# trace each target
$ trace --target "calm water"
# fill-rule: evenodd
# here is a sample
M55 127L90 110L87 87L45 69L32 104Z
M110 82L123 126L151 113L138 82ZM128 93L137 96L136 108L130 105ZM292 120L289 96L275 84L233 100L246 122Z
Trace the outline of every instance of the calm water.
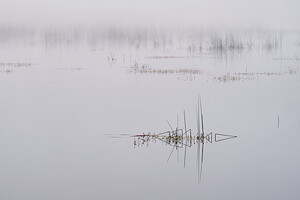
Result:
M300 199L300 161L298 153L300 149L300 109L299 46L291 42L284 43L284 47L275 49L258 49L238 51L214 51L192 52L169 46L165 48L151 48L147 47L131 48L114 44L112 48L79 44L49 46L42 44L14 43L4 43L0 49L0 159L0 199L7 199L143 199ZM172 128L184 128L183 113L185 111L187 125L194 137L197 133L196 111L198 95L201 95L205 135L212 132L212 143L204 139L199 146L196 141L191 141L191 147L176 148L162 141L152 139L143 143L141 138L131 137L138 134L159 133L170 130L169 122ZM216 133L238 136L231 139L216 142L214 137ZM201 163L201 178L199 178L199 163Z

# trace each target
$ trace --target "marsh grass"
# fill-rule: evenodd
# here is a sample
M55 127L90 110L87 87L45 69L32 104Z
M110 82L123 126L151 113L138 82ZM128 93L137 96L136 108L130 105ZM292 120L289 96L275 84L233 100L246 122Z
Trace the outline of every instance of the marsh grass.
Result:
M230 82L245 81L258 80L262 77L282 76L289 75L294 75L298 73L298 71L293 68L288 68L287 70L280 72L246 72L242 73L238 72L234 73L228 73L224 75L218 76L212 76L212 80L213 80L226 83L226 82Z
M161 74L163 75L174 74L187 75L185 74L192 75L204 75L204 71L199 69L193 68L184 68L174 69L170 68L164 69L156 69L152 68L149 64L140 64L136 63L130 68L129 72L131 73L146 74Z
M11 67L25 67L33 65L31 64L33 63L29 63L23 62L25 63L17 62L0 62L0 66Z
M24 67L28 67L32 66L32 63L22 62L0 62L0 72L3 73L9 73L13 72L18 69Z
M136 63L129 69L129 73L143 74L152 75L150 74L167 75L177 75L178 80L183 80L185 81L190 80L194 80L198 76L206 76L210 79L214 81L217 81L225 83L229 82L248 81L254 80L258 80L262 77L282 76L298 74L298 70L295 69L291 67L286 67L286 70L278 72L229 72L223 75L216 75L212 72L208 72L200 69L194 68L181 68L177 69L167 68L168 69L162 68L153 68L148 64L140 64Z
M284 38L286 33L282 31L262 30L254 29L240 30L194 29L189 29L145 28L121 28L106 26L82 27L61 27L41 28L41 29L26 27L14 27L1 25L0 28L0 43L14 42L19 43L26 41L33 44L39 44L51 48L62 48L65 46L77 46L80 44L88 45L91 49L107 49L115 47L120 48L126 48L137 51L145 49L159 50L164 53L167 53L169 49L178 49L190 55L197 55L209 52L241 51L250 50L254 48L259 49L263 49L269 51L282 47Z

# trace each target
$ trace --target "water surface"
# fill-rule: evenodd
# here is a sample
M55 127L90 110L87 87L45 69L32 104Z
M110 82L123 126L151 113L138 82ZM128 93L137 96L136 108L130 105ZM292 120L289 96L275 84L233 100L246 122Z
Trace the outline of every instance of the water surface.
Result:
M291 42L287 36L286 43L280 47L225 50L193 50L175 44L155 47L130 45L84 44L30 43L5 43L0 49L0 89L1 93L0 114L0 177L0 199L200 199L299 199L300 172L300 162L298 158L300 135L300 101L299 56L297 43ZM197 136L197 98L201 95L205 135L212 132L212 143L204 139L201 145L201 179L199 179L199 158L197 141L189 148L177 148L160 141L150 141L137 144L138 138L131 137L138 134L159 133L170 130L169 122L172 128L184 128L183 114L185 110L187 126L193 136ZM216 133L238 136L229 140L215 142L214 137Z

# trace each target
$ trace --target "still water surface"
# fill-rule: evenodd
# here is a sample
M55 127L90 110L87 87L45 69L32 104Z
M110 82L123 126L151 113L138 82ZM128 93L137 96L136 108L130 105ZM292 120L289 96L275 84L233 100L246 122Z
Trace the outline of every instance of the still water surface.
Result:
M0 51L0 149L1 164L0 169L0 199L9 199L165 199L300 199L300 161L299 157L300 147L300 99L299 58L293 45L280 50L269 51L257 50L242 52L190 54L176 49L170 49L166 52L150 49L129 50L125 48L102 49L86 46L66 46L49 48L44 45L25 45L5 44ZM211 132L211 142L206 139L202 141L190 140L191 145L175 148L170 143L153 138L143 142L144 137L131 137L142 134L156 134L178 128L184 128L184 111L186 118L186 125L193 137L197 135L197 102L201 94L204 131L206 136ZM231 139L219 141L215 140L215 133L237 136ZM199 165L202 171L199 177Z

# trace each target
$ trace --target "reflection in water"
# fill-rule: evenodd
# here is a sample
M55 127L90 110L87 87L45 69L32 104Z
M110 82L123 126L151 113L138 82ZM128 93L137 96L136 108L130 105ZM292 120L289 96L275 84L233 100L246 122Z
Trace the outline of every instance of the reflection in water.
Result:
M134 135L134 147L149 146L149 143L153 142L155 143L159 141L167 145L173 147L167 160L168 162L176 149L178 157L179 153L179 149L184 149L184 168L186 165L187 149L195 145L197 146L197 152L196 165L198 180L200 182L202 174L202 169L204 158L204 147L205 143L221 142L222 141L232 139L238 136L218 133L208 132L210 133L205 133L204 128L202 108L201 99L198 99L198 104L196 108L197 128L197 134L193 136L191 129L187 129L185 111L183 113L184 129L178 128L178 123L175 129L171 126L169 122L170 130L163 132L157 134L153 133Z

